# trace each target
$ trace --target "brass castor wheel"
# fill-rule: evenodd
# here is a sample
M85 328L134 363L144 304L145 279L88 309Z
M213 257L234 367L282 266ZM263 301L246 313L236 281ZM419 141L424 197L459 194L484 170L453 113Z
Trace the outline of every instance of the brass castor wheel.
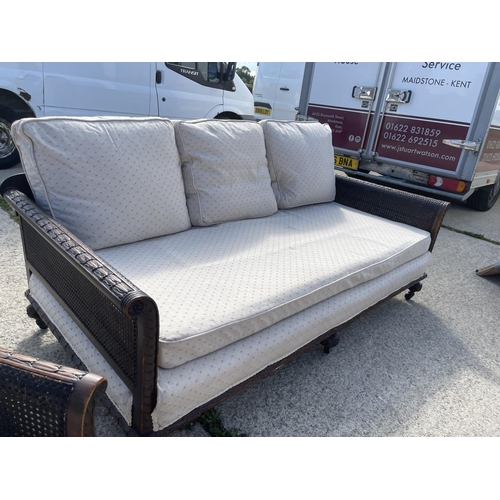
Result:
M406 300L410 300L415 294L417 292L421 291L421 290L423 286L421 283L416 283L416 284L410 287L408 292L405 294L405 298Z
M31 305L28 305L26 309L27 315L31 318L36 320L36 323L39 328L43 329L47 329L48 327L40 317L37 312L35 308Z
M337 346L340 340L338 335L339 334L335 333L332 335L327 339L321 342L321 343L324 347L323 351L325 354L329 354L331 348Z

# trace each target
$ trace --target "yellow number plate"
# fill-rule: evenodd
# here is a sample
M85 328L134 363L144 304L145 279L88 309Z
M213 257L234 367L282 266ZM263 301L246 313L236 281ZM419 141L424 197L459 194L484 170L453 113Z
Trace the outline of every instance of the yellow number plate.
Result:
M271 112L271 110L270 109L255 107L254 109L255 114L260 114L268 116L270 116Z
M335 165L335 166L353 170L357 170L359 161L356 159L345 156L339 155L334 155Z

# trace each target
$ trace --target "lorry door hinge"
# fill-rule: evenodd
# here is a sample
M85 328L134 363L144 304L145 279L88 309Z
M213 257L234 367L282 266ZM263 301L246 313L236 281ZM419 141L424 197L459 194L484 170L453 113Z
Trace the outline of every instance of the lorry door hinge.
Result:
M389 89L386 98L386 102L402 104L403 103L409 103L412 95L412 90L405 90Z
M466 150L471 151L478 154L481 144L482 140L480 139L473 141L469 141L454 139L442 139L442 143L449 146Z
M354 86L352 92L352 97L355 98L362 100L374 100L376 95L377 87L372 87Z

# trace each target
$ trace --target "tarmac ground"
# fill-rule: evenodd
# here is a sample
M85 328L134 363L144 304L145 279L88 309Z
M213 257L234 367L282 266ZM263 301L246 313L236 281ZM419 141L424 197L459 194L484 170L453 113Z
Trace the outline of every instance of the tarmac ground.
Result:
M500 339L499 334L500 276L478 277L474 270L500 262L500 201L489 212L476 212L459 203L452 203L439 234L422 291L406 302L402 293L359 319L340 333L340 344L326 356L319 346L217 406L225 427L249 436L301 436L316 437L393 436L406 437L455 436L500 437ZM27 315L24 294L27 284L18 225L5 211L0 210L0 282L3 306L0 310L0 345L25 354L71 366L71 360L49 331L41 331ZM96 409L97 436L124 436L123 432L103 407ZM174 433L173 437L208 436L199 423ZM0 181L22 169L15 167L0 172ZM456 230L485 236L491 242Z

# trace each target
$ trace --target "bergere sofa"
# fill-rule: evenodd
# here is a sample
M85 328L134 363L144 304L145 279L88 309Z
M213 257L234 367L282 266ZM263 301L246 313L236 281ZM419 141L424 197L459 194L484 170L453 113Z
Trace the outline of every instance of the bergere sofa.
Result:
M309 348L317 346L327 351L338 342L337 331L362 313L408 288L408 300L420 287L448 203L422 197L335 174L331 129L317 122L201 120L173 122L163 118L83 117L26 118L13 123L12 132L26 174L6 180L0 190L19 215L28 279L29 312L42 327L49 326L62 343L77 355L85 369L107 377L107 395L124 428L138 435L160 435L184 425L214 405Z

